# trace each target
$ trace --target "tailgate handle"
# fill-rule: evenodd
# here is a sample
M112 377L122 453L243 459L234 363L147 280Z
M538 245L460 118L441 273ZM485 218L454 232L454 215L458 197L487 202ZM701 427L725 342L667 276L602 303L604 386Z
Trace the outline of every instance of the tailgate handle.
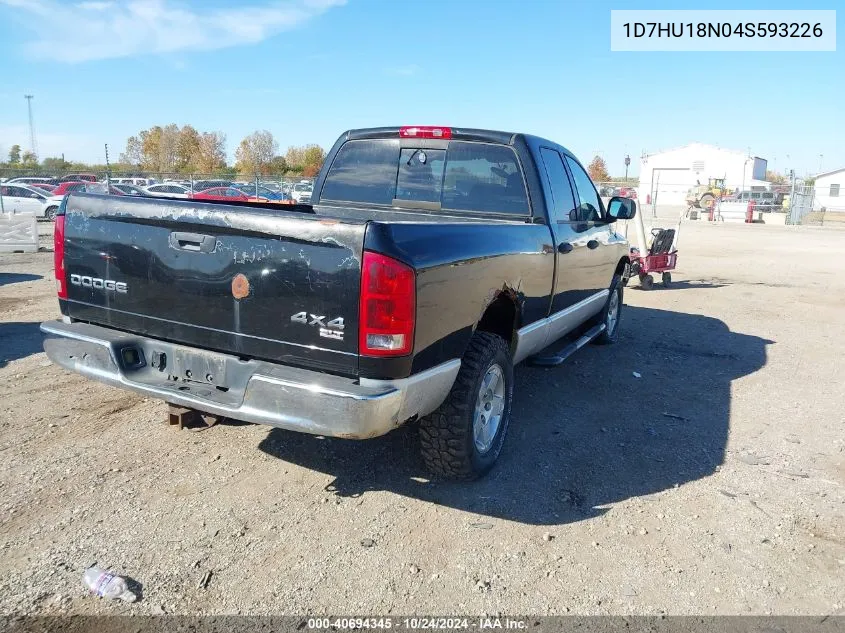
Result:
M174 248L188 251L209 253L214 251L216 244L216 240L214 236L194 233L182 232L172 232L170 235L170 245Z

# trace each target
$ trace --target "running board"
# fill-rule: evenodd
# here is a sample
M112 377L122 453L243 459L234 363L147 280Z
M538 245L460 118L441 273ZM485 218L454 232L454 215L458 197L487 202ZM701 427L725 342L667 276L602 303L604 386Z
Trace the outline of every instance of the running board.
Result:
M532 366L545 367L554 367L560 365L573 354L606 330L606 325L602 323L593 327L586 332L578 339L568 344L555 354L542 356L533 356L528 359L528 364Z

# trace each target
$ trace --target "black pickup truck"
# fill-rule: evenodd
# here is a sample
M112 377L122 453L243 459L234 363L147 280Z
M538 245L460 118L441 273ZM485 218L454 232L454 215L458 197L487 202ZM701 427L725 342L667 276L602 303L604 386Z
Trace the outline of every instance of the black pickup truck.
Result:
M200 412L321 435L361 439L381 435L411 420L419 424L423 460L434 473L455 478L476 478L494 465L504 441L511 411L514 365L530 357L552 365L589 341L612 343L618 336L628 246L613 222L635 216L635 202L614 197L606 208L581 163L563 146L535 136L494 131L437 127L394 127L348 131L337 140L314 184L312 205L283 205L71 194L62 204L55 227L55 261L61 319L42 324L46 354L59 365L92 378ZM537 355L564 336L558 354Z

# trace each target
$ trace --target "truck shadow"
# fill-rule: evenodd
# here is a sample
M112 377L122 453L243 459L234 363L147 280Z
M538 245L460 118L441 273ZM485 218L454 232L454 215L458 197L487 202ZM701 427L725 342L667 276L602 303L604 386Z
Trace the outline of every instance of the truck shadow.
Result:
M485 516L538 525L563 524L602 514L602 506L665 490L709 476L723 462L730 421L731 382L758 370L766 364L766 346L774 342L732 331L720 320L705 316L626 306L620 343L611 347L587 346L562 366L552 369L517 367L512 423L499 463L486 478L473 483L431 481L420 459L415 425L406 426L384 437L366 441L323 439L273 428L258 448L275 457L333 476L327 491L342 497L357 497L369 491L383 490Z
M34 281L42 279L42 275L23 273L0 273L0 286L30 281Z
M42 338L39 322L0 322L0 368L4 367L11 361L20 359L43 351Z
M652 291L678 290L701 289L710 289L721 288L730 284L716 280L673 280L668 288L662 284L660 274L654 273L654 285ZM646 291L635 277L630 282L627 288L644 291Z

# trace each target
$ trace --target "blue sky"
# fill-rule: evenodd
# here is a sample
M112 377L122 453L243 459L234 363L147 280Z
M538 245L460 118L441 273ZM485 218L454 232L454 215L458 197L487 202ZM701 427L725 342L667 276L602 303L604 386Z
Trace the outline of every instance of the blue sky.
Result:
M270 129L282 148L316 141L327 149L343 129L377 125L428 124L494 128L533 133L561 142L586 161L599 152L614 174L622 174L624 153L630 153L635 174L640 154L697 141L753 151L780 172L791 167L803 174L845 166L842 124L845 107L845 55L840 48L836 53L623 53L610 51L610 8L688 9L693 8L797 9L801 2L690 3L653 1L644 4L542 0L244 0L235 3L218 0L0 0L0 149L5 155L13 142L28 147L25 93L32 94L40 154L101 162L104 142L115 159L129 135L155 124L178 123L226 133L230 157L242 137L257 129ZM837 9L839 2L818 1L812 9ZM842 11L836 29L842 33Z

